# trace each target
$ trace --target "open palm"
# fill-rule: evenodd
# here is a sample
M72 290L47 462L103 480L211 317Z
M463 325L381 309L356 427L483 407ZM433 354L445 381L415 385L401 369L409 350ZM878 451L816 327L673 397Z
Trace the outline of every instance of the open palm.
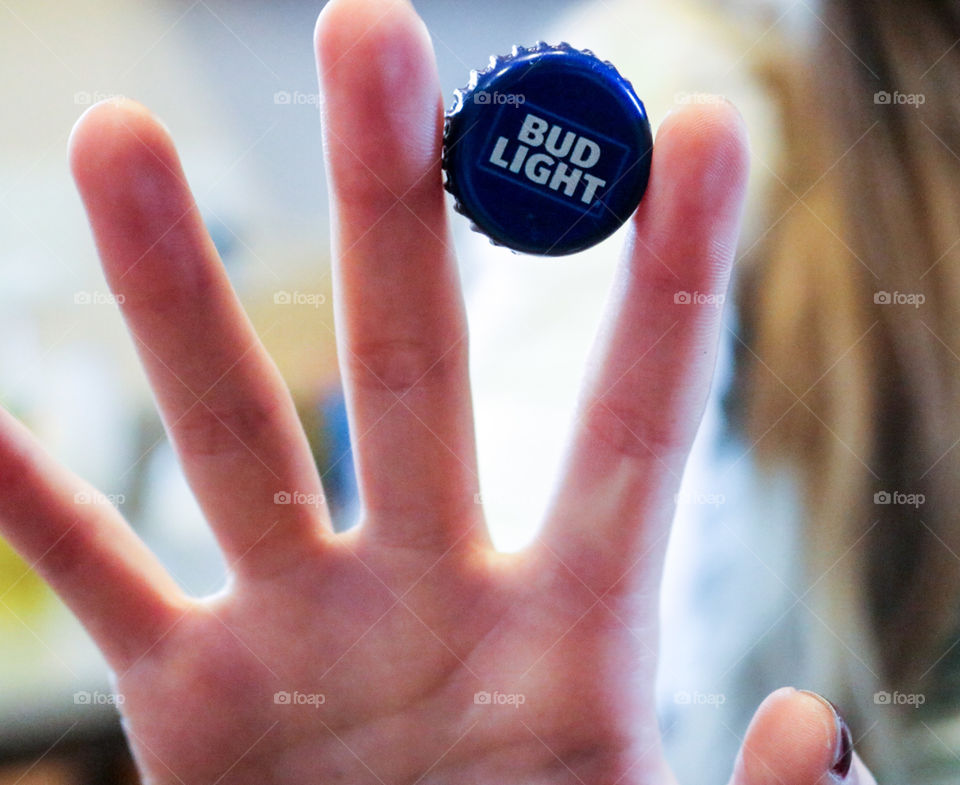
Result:
M90 219L109 283L117 294L179 459L228 560L232 580L224 592L202 600L186 597L112 508L75 505L73 495L90 489L51 459L8 414L0 420L0 527L70 605L103 650L115 674L126 731L146 783L591 783L669 783L653 703L660 570L678 482L709 388L719 321L717 308L675 302L675 291L724 292L737 236L747 167L745 135L738 114L727 104L687 107L663 121L647 197L636 215L586 380L577 421L546 520L534 545L518 555L493 551L479 506L463 305L448 230L439 160L442 107L429 37L409 4L398 0L333 0L321 15L316 35L335 238L333 251L338 345L347 398L363 513L359 528L334 536L316 470L289 394L243 313L202 224L167 132L145 109L127 100L98 104L80 119L70 141L70 163ZM739 785L819 782L843 773L843 739L830 708L804 694L786 689L769 698L757 716L733 777Z

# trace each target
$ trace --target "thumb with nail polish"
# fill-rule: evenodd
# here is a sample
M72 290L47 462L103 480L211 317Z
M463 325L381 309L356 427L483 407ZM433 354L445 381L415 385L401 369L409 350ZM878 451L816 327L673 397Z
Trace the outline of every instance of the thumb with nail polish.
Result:
M813 692L788 687L776 691L766 698L758 709L749 727L735 765L730 785L868 785L876 785L876 781L854 751L854 741L849 728L837 707L825 698Z

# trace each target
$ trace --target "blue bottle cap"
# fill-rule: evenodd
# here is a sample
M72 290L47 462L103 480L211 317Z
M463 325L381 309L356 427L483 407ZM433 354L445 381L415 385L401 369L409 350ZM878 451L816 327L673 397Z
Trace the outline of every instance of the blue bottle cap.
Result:
M445 114L443 158L447 190L455 196L455 209L470 219L474 229L487 235L493 243L530 254L555 256L574 253L602 241L622 225L636 209L648 184L653 140L647 112L630 85L609 62L601 61L590 50L578 50L565 43L552 46L539 41L533 48L514 47L510 56L492 57L488 69L472 71L468 87L456 91L453 105Z

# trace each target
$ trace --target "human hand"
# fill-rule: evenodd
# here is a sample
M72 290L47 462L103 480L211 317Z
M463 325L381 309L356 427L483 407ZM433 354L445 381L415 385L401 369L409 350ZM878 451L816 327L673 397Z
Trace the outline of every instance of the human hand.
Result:
M276 505L277 492L322 499L322 488L289 393L241 309L203 226L167 131L133 101L102 102L83 115L70 140L70 160L111 288L117 295L182 466L229 562L231 581L223 592L201 600L185 596L113 508L73 503L89 486L53 461L9 414L0 414L0 530L72 607L103 651L115 675L125 728L145 783L158 784L372 783L671 783L654 711L659 579L678 481L708 392L719 325L719 309L673 302L676 291L725 292L737 236L749 156L742 121L728 104L683 107L664 120L658 136L648 193L635 217L584 387L577 424L542 531L533 545L517 555L493 552L479 504L467 362L467 328L447 222L439 162L442 103L428 34L408 3L395 0L333 0L322 12L316 34L334 234L335 313L363 513L359 528L334 536L324 505ZM829 781L842 741L830 707L804 693L784 689L759 709L732 778L735 785L807 785ZM857 760L848 782L873 782Z

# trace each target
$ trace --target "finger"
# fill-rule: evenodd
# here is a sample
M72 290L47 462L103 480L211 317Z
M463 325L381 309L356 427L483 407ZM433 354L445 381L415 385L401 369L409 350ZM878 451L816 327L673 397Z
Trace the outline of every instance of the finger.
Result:
M339 355L345 384L365 524L370 535L395 543L444 548L461 538L484 537L475 500L477 477L468 371L466 323L456 264L450 245L440 167L442 108L436 65L426 29L407 0L331 0L317 19L316 40L324 139L332 204L335 307Z
M850 785L876 785L873 777L855 754L849 728L832 705L815 693L786 688L773 693L761 704L750 725L736 762L730 785L827 785L840 782Z
M737 238L748 167L746 135L739 113L727 103L690 106L675 111L663 121L655 142L649 188L634 218L605 316L605 321L591 353L571 443L564 460L559 483L549 505L541 545L582 580L604 590L614 587L641 555L654 556L645 563L659 565L684 462L699 423L712 376L721 312L716 303L724 297ZM637 571L640 578L659 581L658 568ZM618 584L629 590L629 580Z
M47 581L74 612L114 667L133 661L154 645L180 619L189 601L104 496L65 469L45 452L27 429L4 410L0 409L0 532L27 563Z
M318 524L326 524L325 509L314 504L276 504L285 499L322 500L318 475L292 401L277 369L259 341L234 292L202 222L168 133L146 109L131 101L109 101L92 107L77 122L70 141L70 164L89 218L107 279L118 300L188 480L229 559L242 570L275 570L316 541Z

